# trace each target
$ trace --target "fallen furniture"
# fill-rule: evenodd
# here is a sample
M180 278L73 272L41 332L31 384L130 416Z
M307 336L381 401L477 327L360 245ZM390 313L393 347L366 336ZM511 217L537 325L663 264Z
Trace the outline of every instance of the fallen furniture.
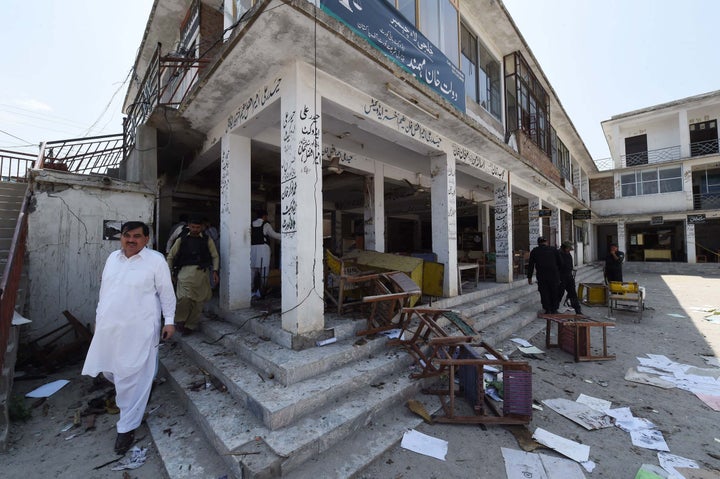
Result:
M324 286L325 300L337 307L337 313L342 315L345 310L351 307L362 306L362 298L367 291L365 288L369 286L378 277L378 273L370 273L361 271L357 266L356 260L352 259L341 259L334 255L328 250L325 251L324 278ZM356 300L349 303L348 299Z
M607 286L603 283L580 283L578 286L578 297L581 303L590 306L605 306L607 303Z
M638 313L638 317L636 322L641 322L644 308L644 288L640 287L637 282L615 282L611 281L608 285L608 316L612 318L613 310L620 310Z
M73 314L66 310L62 313L68 321L61 326L29 342L28 347L30 351L30 362L43 367L46 371L50 372L62 366L66 363L81 357L85 355L92 339L92 334L88 327L82 324ZM65 337L71 334L71 340Z
M381 273L372 279L372 284L370 288L372 295L363 297L362 302L371 306L367 321L367 329L357 332L357 335L369 335L399 327L393 320L399 316L404 307L409 306L411 301L421 295L421 289L407 274L400 272L391 272L389 273Z
M607 340L606 327L616 325L612 322L598 321L583 315L569 314L539 314L537 318L546 319L546 348L558 347L562 350L573 355L576 362L615 359L615 355L608 355L607 350ZM593 328L601 328L602 342L602 354L594 354L591 343ZM556 343L551 341L552 324L557 324Z
M427 308L404 308L401 320L403 333L399 339L391 340L390 344L402 346L414 359L421 371L410 375L415 379L436 377L442 382L441 387L422 390L426 393L439 396L442 406L442 414L434 417L437 422L472 424L528 424L532 416L532 379L531 368L526 362L508 360L486 343L479 340L479 334L456 311ZM504 396L502 411L497 407L486 394L485 379L485 368L495 368L502 371ZM456 397L464 397L472 408L474 414L470 416L456 413ZM439 323L441 319L446 319L451 327L457 328L460 335L450 335ZM454 384L457 376L459 385Z

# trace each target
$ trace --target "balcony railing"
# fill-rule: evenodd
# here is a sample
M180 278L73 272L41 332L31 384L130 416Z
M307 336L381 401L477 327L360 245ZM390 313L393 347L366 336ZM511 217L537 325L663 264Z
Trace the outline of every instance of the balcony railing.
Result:
M20 152L15 152L4 150L0 150L0 181L11 182L27 182L27 172L33 168L37 159L37 155Z
M117 176L116 172L124 158L123 134L119 134L110 135L46 142L41 145L38 168L53 169L83 174L88 174L92 173L113 176Z
M705 193L701 194L693 194L693 210L699 210L720 209L720 193Z
M669 162L685 159L682 155L680 145L670 147L629 154L620 156L620 166L616 167L612 158L607 158L595 160L596 165L599 171L606 171L618 168L622 168ZM711 154L716 154L719 152L717 139L699 142L694 142L690 144L691 157L694 157Z
M146 122L157 106L164 106L178 108L196 82L202 69L210 60L185 56L175 52L162 55L162 45L158 43L134 102L128 107L123 124L123 134L125 138L126 155L135 147L137 128Z

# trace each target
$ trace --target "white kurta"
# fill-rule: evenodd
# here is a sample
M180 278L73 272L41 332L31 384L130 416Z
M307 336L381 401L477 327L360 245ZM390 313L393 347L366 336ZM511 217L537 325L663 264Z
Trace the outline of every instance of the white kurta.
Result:
M117 395L116 401L121 410L121 418L118 424L118 433L132 430L140 424L155 372L160 337L161 311L167 324L174 324L176 302L168 266L163 255L155 251L145 248L128 259L120 250L111 253L106 262L103 272L96 317L95 332L81 374L95 376L101 372L115 383Z

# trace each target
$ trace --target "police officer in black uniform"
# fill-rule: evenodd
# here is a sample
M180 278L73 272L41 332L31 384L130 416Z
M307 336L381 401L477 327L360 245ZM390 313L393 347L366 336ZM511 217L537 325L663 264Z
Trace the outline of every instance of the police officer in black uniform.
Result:
M560 297L560 268L561 262L559 253L557 249L549 246L544 237L539 237L537 241L539 245L530 252L527 276L528 280L528 284L532 284L532 275L535 270L542 306L545 314L558 312Z

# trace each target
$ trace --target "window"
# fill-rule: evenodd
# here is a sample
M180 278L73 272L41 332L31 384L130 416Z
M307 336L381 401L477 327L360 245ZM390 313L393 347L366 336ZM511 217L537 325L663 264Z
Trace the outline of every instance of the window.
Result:
M507 107L506 126L507 132L513 132L519 129L524 131L532 141L550 157L552 156L551 149L549 100L546 92L519 52L505 56L506 109Z
M681 167L670 167L672 168L651 169L625 173L621 175L621 194L623 197L675 192L682 191L682 172Z
M395 5L396 9L451 60L453 64L458 65L459 57L459 49L458 40L460 33L458 12L455 6L458 0L418 0L416 5L416 0L390 0L390 3Z
M557 138L557 148L558 168L562 176L567 179L571 179L570 155L569 151L559 138Z
M624 138L625 139L626 166L635 166L649 163L648 162L647 134Z
M718 139L717 120L711 120L703 122L689 125L690 131L690 138L691 156L697 156L718 153Z
M466 95L498 119L501 117L500 86L500 64L490 53L489 51L465 25L461 23L461 67L465 77Z
M236 21L240 19L244 13L248 11L253 6L254 0L233 0L233 17Z

